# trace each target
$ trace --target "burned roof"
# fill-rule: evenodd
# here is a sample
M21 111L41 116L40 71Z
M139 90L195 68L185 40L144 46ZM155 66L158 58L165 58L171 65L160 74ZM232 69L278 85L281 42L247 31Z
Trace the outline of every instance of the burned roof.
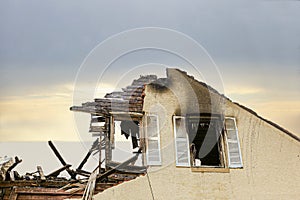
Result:
M97 98L92 102L87 102L82 104L82 106L72 106L69 110L76 111L86 112L88 113L100 115L107 115L112 112L126 112L143 113L143 106L145 94L144 91L146 85L150 85L156 88L167 88L168 82L168 78L159 78L155 75L146 75L139 78L133 81L131 85L126 87L122 89L124 91L116 91L111 93L107 93L103 98ZM254 111L249 108L231 100L223 94L220 93L215 89L209 85L196 79L192 76L187 74L188 73L179 69L175 69L181 73L185 76L201 85L206 88L210 92L218 95L222 97L228 101L233 103L243 109L259 118L274 127L285 133L300 142L300 138L296 135L285 129L273 122L260 116Z
M141 76L137 79L132 82L132 84L122 89L122 91L116 91L111 93L107 93L103 98L98 98L94 99L94 102L87 102L82 104L82 106L72 106L69 110L75 111L79 111L84 112L101 115L107 115L111 112L128 112L143 113L143 102L145 94L144 92L145 88L145 85L156 82L158 79L156 75L147 75L145 76Z

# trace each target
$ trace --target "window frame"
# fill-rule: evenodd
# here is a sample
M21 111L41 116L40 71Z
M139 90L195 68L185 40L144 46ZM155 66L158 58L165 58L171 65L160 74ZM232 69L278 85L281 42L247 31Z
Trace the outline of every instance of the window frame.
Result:
M178 148L177 143L178 139L177 135L176 120L177 119L184 119L184 126L187 126L186 125L186 117L182 116L175 116L174 114L173 119L173 128L175 143L175 149L176 165L178 167L191 167L190 156L190 151L189 136L187 132L187 130L186 133L186 142L188 147L187 151L188 157L188 162L187 164L181 163L179 162L178 155ZM181 139L179 140L184 142L184 139L178 138ZM185 127L185 131L186 129L186 127Z
M173 115L173 128L175 144L175 151L176 163L176 167L184 167L191 168L191 171L194 172L211 172L228 173L229 171L228 165L226 157L226 151L227 145L226 145L224 132L223 129L220 135L218 147L219 146L221 145L221 149L219 152L220 155L222 160L220 160L222 166L211 166L205 165L195 166L191 166L190 157L190 152L189 135L187 130L185 128L186 132L188 145L188 156L189 164L184 166L182 165L178 165L177 153L176 134L176 119L181 118L183 118L185 121L185 126L187 122L187 117L183 116L181 116ZM201 117L200 115L199 118ZM222 121L221 124L222 126Z
M149 114L145 115L145 125L144 127L146 139L146 161L147 165L154 166L160 166L162 165L161 152L160 146L161 148L160 141L159 120L158 115L154 114ZM149 160L149 141L157 141L158 147L158 149L156 149L158 152L158 161L153 161ZM156 123L157 137L148 137L148 129L147 125L148 121L148 117L156 117Z
M243 168L243 161L242 157L241 148L239 140L239 132L237 127L236 118L234 117L225 117L224 123L226 143L228 163L228 167L231 168ZM240 164L235 164L231 163L230 154L229 142L237 143L239 156L240 162ZM232 141L233 140L228 139L228 130L235 131L236 137L236 142ZM226 125L226 120L233 120L234 124L234 129L228 129Z

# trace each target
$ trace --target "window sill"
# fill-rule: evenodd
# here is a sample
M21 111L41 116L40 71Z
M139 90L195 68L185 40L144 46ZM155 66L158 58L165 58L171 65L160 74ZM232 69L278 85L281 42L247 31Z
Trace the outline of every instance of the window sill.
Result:
M217 168L213 167L192 167L191 170L193 172L208 172L223 173L229 173L230 169L229 171L229 168L219 168L215 167Z

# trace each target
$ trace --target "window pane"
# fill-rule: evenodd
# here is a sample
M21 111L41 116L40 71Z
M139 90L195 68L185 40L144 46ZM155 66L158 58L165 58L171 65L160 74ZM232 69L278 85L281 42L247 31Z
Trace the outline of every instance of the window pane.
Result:
M146 124L147 132L147 136L150 137L158 137L158 132L157 121L157 117L155 116L147 116L147 126Z
M229 129L227 130L231 129L235 129L235 125L234 120L229 118L230 119L226 119L225 121L226 129Z
M179 165L180 166L189 166L189 152L188 152L189 150L187 140L178 140L176 141L177 153L177 162Z
M159 154L159 148L158 141L154 140L149 140L148 143L148 149L149 147L148 154L148 159L150 162L153 161L160 161Z
M227 137L229 140L233 140L236 141L237 139L237 137L236 130L227 130Z
M176 130L176 137L179 138L185 138L188 136L186 136L187 134L185 126L185 119L181 118L177 118L176 120L175 118Z
M174 122L174 136L175 140L176 156L176 166L190 166L190 160L189 147L188 136L185 125L185 119L184 117L180 117L176 116L173 118Z
M231 118L227 118L226 120L225 118L225 122L227 133L227 137L228 151L229 163L229 167L234 168L242 167L242 160L240 150L240 148L238 136L238 131L236 125L235 120Z
M146 125L147 143L147 150L146 154L147 158L147 164L150 165L161 165L160 145L159 129L158 124L158 120L157 116L153 115L149 116L147 116L146 121Z

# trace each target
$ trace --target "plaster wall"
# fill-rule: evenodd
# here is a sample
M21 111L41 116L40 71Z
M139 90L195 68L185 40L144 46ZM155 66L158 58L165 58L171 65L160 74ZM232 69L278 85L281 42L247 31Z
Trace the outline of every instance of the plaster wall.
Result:
M157 114L159 119L162 160L162 166L149 168L148 176L143 176L131 181L109 189L95 196L95 199L104 199L109 200L124 199L152 199L150 185L151 185L155 199L271 199L299 199L300 193L300 143L283 132L267 123L239 106L227 100L224 102L224 106L215 108L210 107L212 101L217 102L225 99L213 93L209 101L206 98L208 94L200 84L184 75L187 82L182 82L182 75L173 70L167 73L170 81L168 88L162 91L147 86L146 91L146 96L144 102L144 109L146 113L150 113ZM190 168L175 167L175 148L172 118L173 115L185 115L186 113L198 111L194 107L194 96L206 103L200 104L199 110L204 111L210 111L214 113L224 112L225 116L235 117L239 133L239 137L243 161L243 169L230 169L229 173L205 172L192 172ZM187 86L196 89L195 96L188 94Z

